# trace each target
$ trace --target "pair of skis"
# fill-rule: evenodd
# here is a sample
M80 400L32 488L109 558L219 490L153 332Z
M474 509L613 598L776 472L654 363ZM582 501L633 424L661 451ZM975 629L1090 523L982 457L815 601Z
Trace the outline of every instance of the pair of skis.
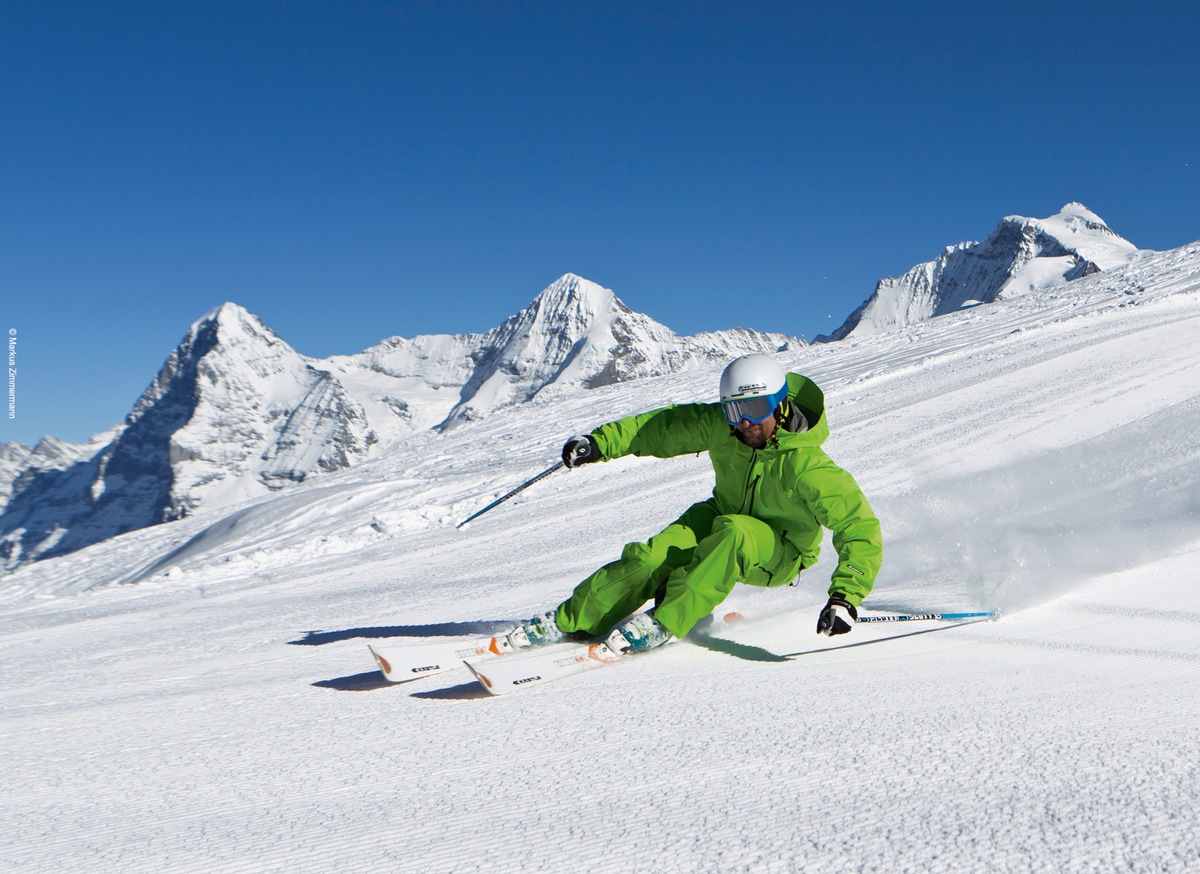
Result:
M601 641L564 646L560 644L526 651L516 649L502 636L466 641L394 646L370 645L370 649L385 678L394 683L407 682L466 666L487 692L497 695L579 673L620 659L625 654L614 650Z
M581 673L622 659L626 654L612 649L602 641L566 645L562 644L528 650L514 648L503 635L480 639L407 645L370 645L370 649L385 678L390 682L401 683L439 674L465 665L488 693L499 695ZM995 619L1000 615L995 611L976 612L903 614L897 615L864 615L859 618L858 623L932 620L949 621Z

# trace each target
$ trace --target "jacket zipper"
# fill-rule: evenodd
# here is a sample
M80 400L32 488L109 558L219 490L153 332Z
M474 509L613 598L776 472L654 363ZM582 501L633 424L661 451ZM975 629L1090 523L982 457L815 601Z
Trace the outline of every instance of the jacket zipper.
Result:
M747 475L747 484L745 492L749 500L749 509L746 508L746 499L744 498L741 512L743 512L747 515L753 515L753 509L757 485L762 475L755 476L751 482L750 477L754 474L755 464L757 457L757 450L752 450L752 452L749 469Z

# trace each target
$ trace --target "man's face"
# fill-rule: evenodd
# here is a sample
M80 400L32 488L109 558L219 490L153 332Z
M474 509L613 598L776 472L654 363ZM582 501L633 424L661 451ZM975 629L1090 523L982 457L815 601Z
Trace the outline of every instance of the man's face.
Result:
M765 447L768 439L773 435L776 429L776 417L772 415L758 423L752 423L746 419L742 419L737 428L745 443L755 449L761 449Z

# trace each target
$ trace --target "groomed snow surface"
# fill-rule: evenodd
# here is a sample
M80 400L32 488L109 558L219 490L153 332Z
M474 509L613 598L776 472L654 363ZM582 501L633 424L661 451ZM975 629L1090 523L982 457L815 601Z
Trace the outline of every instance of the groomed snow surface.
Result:
M555 461L562 439L608 419L668 402L711 398L720 368L535 401L449 432L410 437L385 458L253 503L129 534L66 557L33 564L3 579L0 614L3 793L0 868L17 871L667 871L1194 871L1200 869L1198 733L1200 702L1200 244L1163 254L1141 253L1125 268L879 336L798 350L781 362L816 379L828 392L832 455L857 476L885 524L886 565L867 607L879 613L1003 609L1000 622L861 625L846 638L814 635L833 550L792 589L738 589L728 603L748 620L597 671L497 698L485 696L464 672L388 686L374 668L366 644L487 634L556 604L582 576L708 493L707 459L623 460L555 474L460 531L455 523Z

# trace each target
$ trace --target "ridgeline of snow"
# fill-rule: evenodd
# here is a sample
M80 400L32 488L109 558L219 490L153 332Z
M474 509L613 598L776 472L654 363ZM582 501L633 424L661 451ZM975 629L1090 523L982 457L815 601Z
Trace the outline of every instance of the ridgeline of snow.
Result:
M962 243L949 247L934 261L918 264L901 276L881 280L872 296L829 336L816 338L818 343L881 333L972 306L1027 294L1125 264L1138 249L1114 233L1101 218L1079 203L1069 203L1056 215L1042 220L1013 215L1003 219L985 242Z
M1136 252L1124 266L883 334L787 351L777 358L827 390L831 456L857 476L885 526L885 565L866 612L1003 608L1001 621L961 626L862 624L847 638L822 639L812 632L833 564L832 549L790 589L737 589L727 603L748 619L580 677L500 698L484 698L464 672L392 687L381 681L365 647L370 640L421 641L490 633L559 602L585 574L664 525L712 486L707 458L626 459L555 474L460 531L454 524L555 461L564 438L611 418L668 402L713 398L721 365L537 398L454 428L416 434L399 450L230 508L212 509L17 569L0 592L4 770L0 866L23 871L465 871L575 868L592 871L1193 871L1200 867L1200 768L1193 754L1200 707L1200 286L1200 243L1165 253Z
M565 390L595 387L709 365L749 351L774 352L803 346L797 338L737 329L683 338L645 316L632 312L609 290L569 273L538 295L529 307L485 335L451 335L393 338L356 355L320 360L301 355L244 308L227 302L195 323L121 426L81 447L46 438L35 451L5 443L0 454L0 568L8 570L42 557L65 554L115 535L191 515L202 507L223 508L395 450L397 443L423 430L477 420L507 406Z

